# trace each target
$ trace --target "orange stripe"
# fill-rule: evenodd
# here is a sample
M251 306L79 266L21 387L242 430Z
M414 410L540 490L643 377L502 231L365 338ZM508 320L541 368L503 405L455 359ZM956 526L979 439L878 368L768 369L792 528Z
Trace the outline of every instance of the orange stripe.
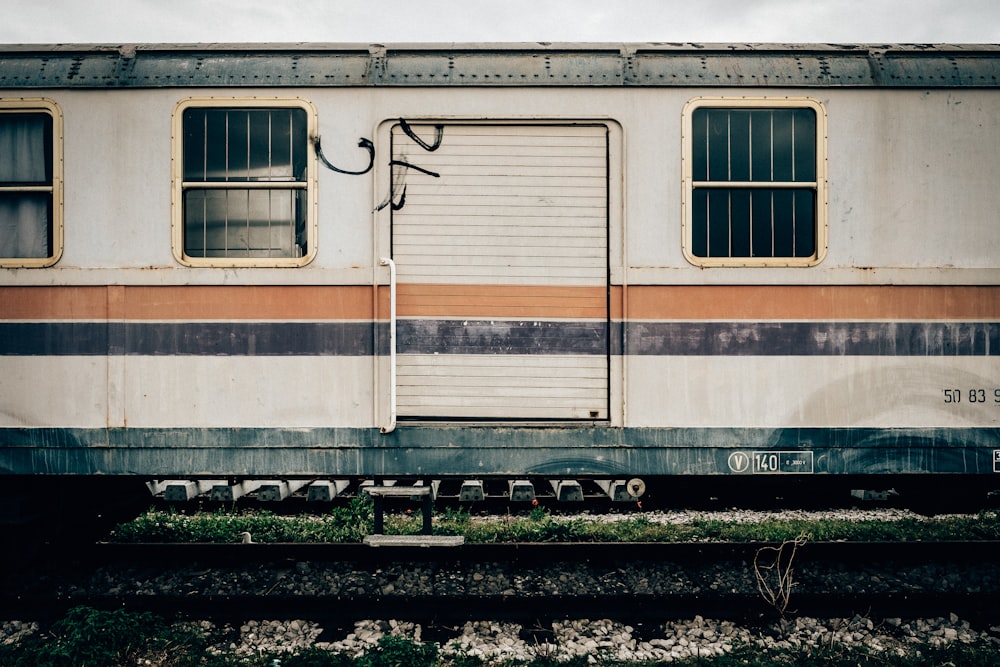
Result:
M932 320L943 319L1000 320L1000 286L645 286L610 289L611 318L620 321L627 303L628 318L643 320L781 319L796 320L840 319L847 320ZM251 319L272 320L295 319L371 319L375 305L371 286L120 286L20 287L0 286L0 319L44 320L49 319ZM604 288L578 287L415 285L398 285L398 315L422 317L492 317L605 318L607 299ZM388 288L382 285L377 292L379 318L389 317Z
M271 319L276 320L371 319L373 310L371 286L96 286L92 287L0 287L0 319L103 319L107 317L142 320L202 319L207 320Z
M126 309L128 319L316 319L372 319L372 287L355 286L183 286L179 287L144 287L128 288Z
M0 319L24 319L33 320L56 319L106 319L109 313L108 302L108 287L102 286L92 287L0 287Z
M755 320L778 319L801 320L824 319L863 320L896 319L907 320L972 319L993 320L1000 319L1000 287L952 286L630 286L628 290L628 318L644 320L687 319L698 320L721 319L742 319Z
M594 318L603 319L607 317L607 287L480 285L402 284L397 286L397 315L404 317L486 317L539 318Z

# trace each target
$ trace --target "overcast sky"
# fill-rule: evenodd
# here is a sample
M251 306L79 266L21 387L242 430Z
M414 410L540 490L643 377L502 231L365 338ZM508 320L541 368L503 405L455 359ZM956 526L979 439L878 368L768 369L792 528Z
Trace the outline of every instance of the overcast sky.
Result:
M345 43L582 41L595 42L787 42L882 43L1000 43L1000 0L296 0L3 0L4 11L0 20L0 43L50 43L325 42Z

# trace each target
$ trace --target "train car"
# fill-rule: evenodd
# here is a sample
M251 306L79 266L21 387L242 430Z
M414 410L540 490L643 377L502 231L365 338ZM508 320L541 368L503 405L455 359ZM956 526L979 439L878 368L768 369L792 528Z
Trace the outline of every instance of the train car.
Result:
M384 45L10 45L0 49L0 484L30 494L139 481L155 491L183 480L183 495L260 487L267 480L325 498L362 479L462 484L473 499L485 480L524 500L547 485L567 500L592 481L616 500L634 501L645 487L651 490L818 488L835 482L849 489L997 489L1000 477L1000 47L989 45L528 44Z

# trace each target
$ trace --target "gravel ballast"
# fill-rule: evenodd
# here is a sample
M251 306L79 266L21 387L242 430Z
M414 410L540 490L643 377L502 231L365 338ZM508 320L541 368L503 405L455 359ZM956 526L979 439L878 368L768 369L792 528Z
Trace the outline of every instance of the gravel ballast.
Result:
M489 620L471 621L460 626L427 628L405 621L371 619L358 622L349 630L325 629L311 620L250 620L237 627L216 627L204 620L201 625L227 638L216 650L246 655L296 651L311 647L360 655L374 647L387 634L436 643L443 654L478 656L489 662L512 660L528 662L538 657L565 659L580 655L602 660L671 662L691 658L725 654L743 646L792 651L824 646L863 647L870 651L902 653L923 646L942 646L953 643L985 643L1000 649L1000 627L976 628L954 614L939 618L852 618L821 619L789 615L783 620L752 626L713 618L665 619L637 627L605 619L567 619L532 628ZM59 583L66 595L108 594L251 595L281 594L312 595L499 595L538 596L580 593L697 594L726 593L759 594L753 564L743 561L697 565L633 563L599 566L583 563L565 563L558 567L525 567L507 563L474 563L459 568L444 564L397 564L358 569L347 563L298 562L279 567L202 568L194 565L152 571L101 568L82 579ZM842 591L873 594L883 590L932 591L1000 590L1000 565L975 566L930 564L908 568L904 574L889 566L864 566L810 565L795 572L796 593ZM815 512L677 512L645 514L652 521L685 522L696 518L751 522L775 518L809 520L836 518L861 521L910 519L917 516L902 510ZM10 643L39 630L36 624L11 621L0 625L0 643Z
M856 647L888 655L902 655L922 647L941 647L951 643L991 645L1000 651L999 626L979 632L953 614L948 618L918 619L888 619L877 625L869 618L831 619L797 618L752 628L730 622L696 617L689 620L668 622L644 631L652 636L644 636L631 626L605 619L557 621L547 628L545 640L527 639L521 625L488 621L467 622L450 637L435 642L443 655L477 656L489 663L520 661L527 663L539 657L567 660L581 655L600 661L670 662L730 653L735 647L746 646L774 652L792 652L831 646ZM360 621L341 638L319 641L325 630L316 623L299 620L283 621L248 621L238 628L218 628L206 620L199 624L207 632L220 632L231 639L214 647L216 652L243 655L292 653L309 648L340 652L356 657L372 650L383 636L395 635L423 642L421 625L406 622L377 620ZM0 624L0 643L13 643L39 630L37 624L14 622Z

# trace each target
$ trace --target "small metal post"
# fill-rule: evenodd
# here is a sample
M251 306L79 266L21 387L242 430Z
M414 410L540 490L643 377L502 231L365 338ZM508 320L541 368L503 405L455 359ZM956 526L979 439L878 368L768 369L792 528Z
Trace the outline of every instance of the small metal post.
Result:
M423 518L423 526L422 533L426 535L432 535L432 521L431 523L432 507L433 502L432 500L431 493L428 493L423 496L422 502Z
M373 532L377 535L383 534L384 527L383 504L383 497L379 494L372 494L374 513L374 523Z

